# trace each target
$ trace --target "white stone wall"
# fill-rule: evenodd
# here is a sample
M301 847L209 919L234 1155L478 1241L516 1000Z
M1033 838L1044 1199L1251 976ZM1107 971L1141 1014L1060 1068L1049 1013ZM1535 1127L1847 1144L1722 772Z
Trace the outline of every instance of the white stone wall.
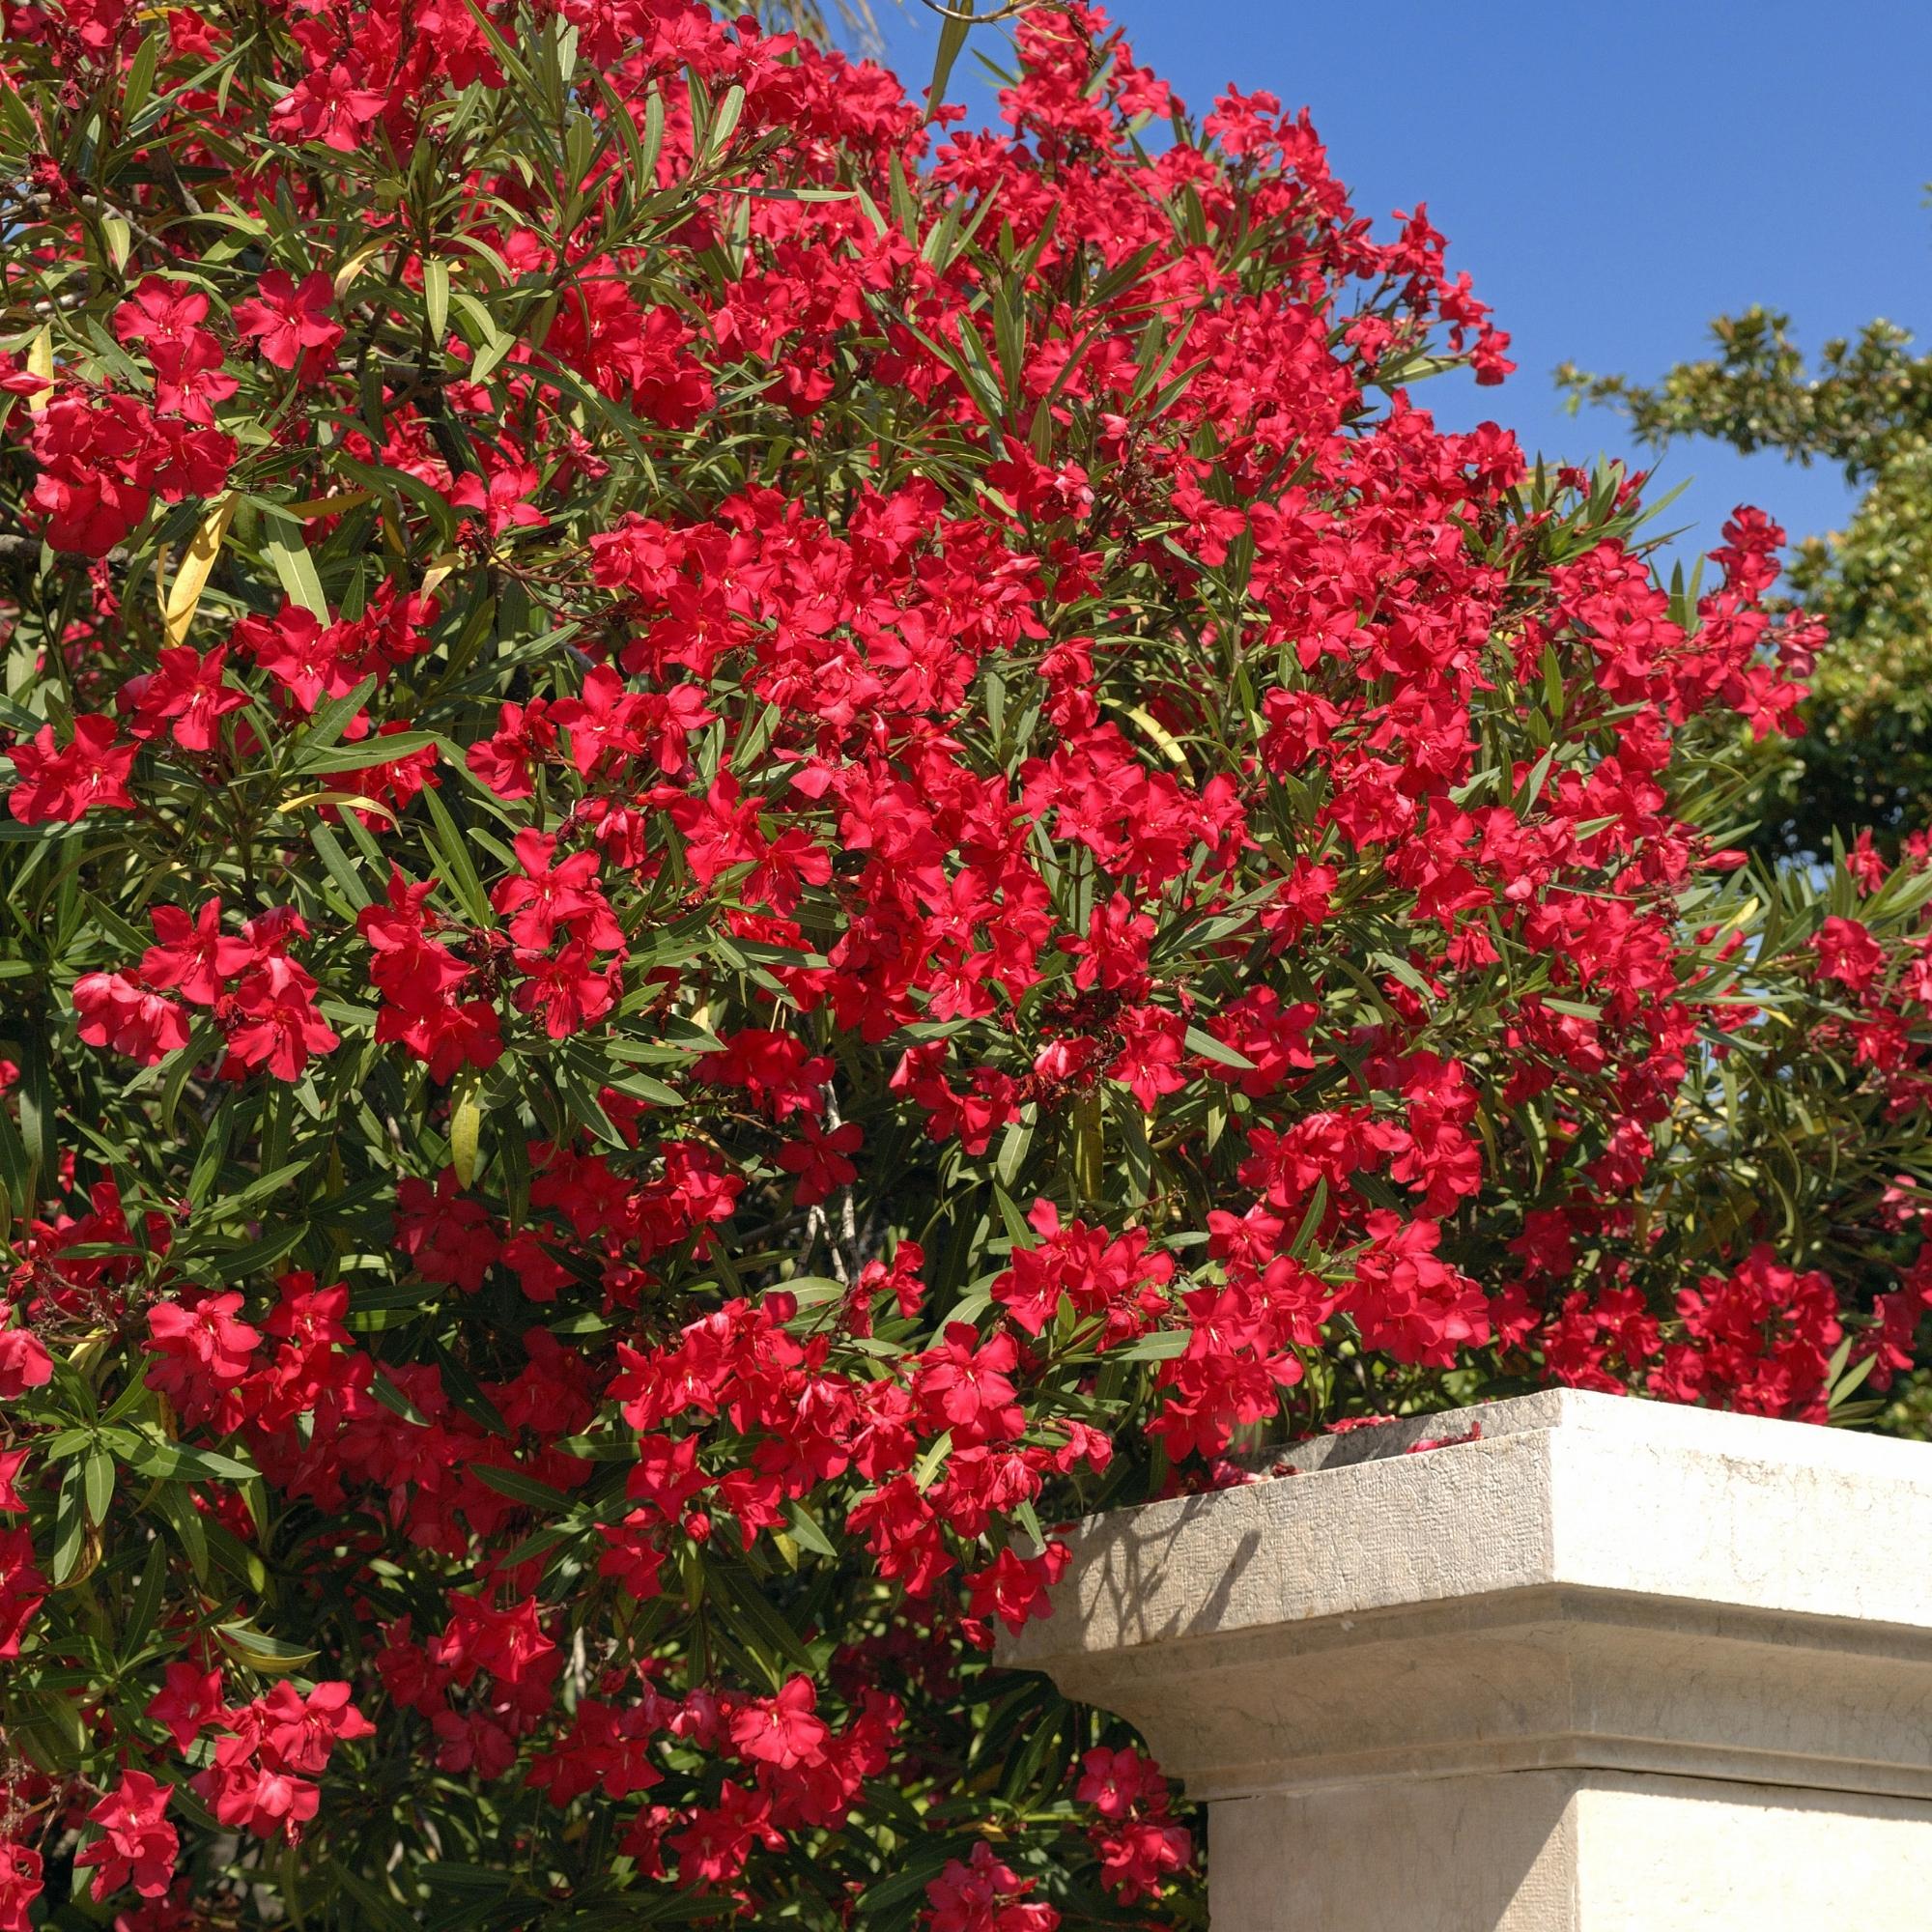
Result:
M1208 1803L1213 1932L1811 1932L1855 1920L1858 1899L1914 1901L1883 1923L1932 1924L1932 1447L1578 1392L1553 1393L1330 1438L1282 1454L1296 1474L1092 1520L1078 1529L1052 1617L1005 1644L1003 1662L1050 1673L1065 1691L1133 1720L1169 1773Z

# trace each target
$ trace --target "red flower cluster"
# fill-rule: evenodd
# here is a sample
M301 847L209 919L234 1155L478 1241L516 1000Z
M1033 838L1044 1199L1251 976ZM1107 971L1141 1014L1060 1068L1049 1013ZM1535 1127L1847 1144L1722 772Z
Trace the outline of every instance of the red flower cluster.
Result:
M193 1786L220 1825L265 1837L299 1838L303 1826L315 1816L321 1800L316 1778L326 1768L337 1743L374 1735L374 1728L351 1703L348 1684L322 1682L305 1695L284 1682L267 1696L215 1716L213 1721L222 1734L215 1742L213 1764L194 1778Z
M932 1932L1052 1932L1061 1922L1061 1915L1047 1903L1027 1898L1037 1885L998 1860L989 1843L976 1842L968 1861L950 1860L941 1875L927 1883L925 1891L931 1907L928 1922Z
M277 907L243 922L239 938L220 933L221 901L207 899L193 916L175 906L157 906L151 913L156 942L141 957L133 979L122 972L93 972L74 980L72 996L81 1039L153 1065L189 1042L189 1008L209 1008L229 1051L220 1072L232 1080L259 1065L282 1082L295 1080L312 1056L331 1051L339 1041L315 1006L319 983L287 951L309 932L299 913Z
M1151 1758L1137 1749L1115 1750L1101 1747L1085 1752L1075 1797L1095 1809L1100 1822L1090 1832L1099 1857L1102 1880L1124 1903L1159 1895L1169 1876L1187 1867L1191 1852L1190 1833L1170 1816L1169 1787Z
M175 394L157 398L165 414L137 397L103 386L65 389L43 409L32 431L29 445L39 469L26 509L32 525L53 548L103 558L140 525L157 497L167 502L213 496L224 484L237 454L234 440L218 429L204 426L199 397L181 394L179 362L166 347L155 368L158 381L175 383Z

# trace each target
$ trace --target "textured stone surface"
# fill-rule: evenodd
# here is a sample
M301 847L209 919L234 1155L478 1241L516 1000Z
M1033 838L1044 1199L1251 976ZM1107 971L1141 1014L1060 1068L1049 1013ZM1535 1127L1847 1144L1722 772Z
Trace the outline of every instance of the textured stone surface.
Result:
M1127 1716L1194 1796L1216 1801L1210 1828L1215 1931L1608 1932L1608 1927L1747 1926L1757 1932L1828 1922L1848 1872L1917 1888L1932 1876L1932 1448L1571 1391L1552 1393L1280 1451L1295 1475L1090 1520L1078 1528L1053 1614L1003 1647L1004 1662L1049 1672L1067 1693Z

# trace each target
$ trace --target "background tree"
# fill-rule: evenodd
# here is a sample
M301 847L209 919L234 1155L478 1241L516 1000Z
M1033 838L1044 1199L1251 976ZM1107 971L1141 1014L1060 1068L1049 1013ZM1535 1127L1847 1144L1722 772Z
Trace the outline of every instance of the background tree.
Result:
M1625 412L1640 439L1660 449L1681 438L1713 438L1745 453L1776 449L1798 463L1834 463L1863 494L1842 531L1803 539L1787 568L1791 598L1823 620L1830 637L1809 677L1811 695L1802 709L1804 735L1766 747L1751 810L1759 821L1752 842L1768 855L1830 855L1833 838L1871 827L1886 851L1932 824L1932 357L1914 353L1910 334L1884 320L1871 323L1853 340L1829 340L1809 369L1782 313L1755 307L1714 323L1715 356L1677 365L1653 386L1564 367L1558 374L1573 401L1607 404Z

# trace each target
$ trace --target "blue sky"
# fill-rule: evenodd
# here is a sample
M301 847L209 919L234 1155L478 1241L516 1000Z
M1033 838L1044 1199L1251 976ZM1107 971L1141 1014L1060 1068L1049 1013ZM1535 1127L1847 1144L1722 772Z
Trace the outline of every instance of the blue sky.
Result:
M1414 392L1448 426L1492 417L1516 430L1527 449L1572 460L1633 452L1619 418L1605 411L1565 413L1549 374L1560 360L1647 379L1705 348L1708 320L1755 301L1788 310L1806 349L1881 315L1932 340L1932 213L1922 202L1932 172L1932 6L1886 0L1633 0L1613 10L1550 0L1383 0L1374 7L1268 0L1115 0L1108 13L1198 117L1226 83L1271 89L1292 108L1306 104L1360 211L1378 219L1420 199L1513 338L1519 372L1498 389L1437 381ZM1851 497L1839 473L1692 443L1674 447L1661 469L1667 482L1693 479L1663 520L1707 546L1735 502L1756 501L1797 535L1839 523ZM876 0L894 69L916 90L929 78L938 23L915 1ZM993 100L968 49L948 91L986 121ZM972 41L1003 58L998 29L984 28Z

